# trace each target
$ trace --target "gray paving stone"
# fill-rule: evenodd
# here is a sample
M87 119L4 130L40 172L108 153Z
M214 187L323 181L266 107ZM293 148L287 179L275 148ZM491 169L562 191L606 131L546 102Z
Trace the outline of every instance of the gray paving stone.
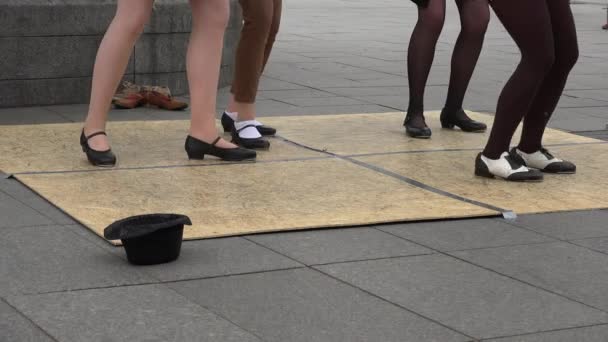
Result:
M10 108L0 109L0 125L21 125L34 124L57 123L69 122L66 119L47 109L39 107L24 107L22 108Z
M146 267L142 270L163 281L170 281L222 276L243 273L249 273L272 270L299 267L303 265L242 238L226 238L224 239L216 239L192 241L184 241L179 259L175 262L167 264ZM116 250L123 258L127 259L121 248Z
M601 140L608 141L608 130L600 130L596 131L578 132L576 133L579 135L589 137L595 139ZM607 122L606 127L608 127L608 123Z
M0 179L0 190L30 208L34 209L36 212L52 221L51 223L62 225L68 225L77 223L72 218L50 203L32 191L15 179Z
M0 252L2 256L2 266L0 270L0 294L5 295L28 294L79 289L95 287L102 287L146 283L156 281L131 267L117 256L110 254L71 232L69 228L61 226L46 226L44 227L8 228L3 231L3 237L0 241Z
M583 246L590 249L607 254L608 254L608 237L604 237L606 238L596 238L577 240L573 240L572 242L578 245Z
M169 285L189 299L206 307L259 336L266 341L285 342L365 341L402 342L434 341L438 342L457 341L467 341L466 337L374 297L354 288L312 270L301 270L282 271L175 283Z
M39 226L53 224L53 221L33 209L28 207L5 193L0 191L0 217L2 218L0 221L0 229L16 227ZM6 180L0 180L0 182L4 182Z
M570 119L550 120L548 127L560 129L567 131L584 131L601 130L606 128L606 123L607 123L605 118L589 117L583 120L577 119Z
M407 95L409 91L409 88L404 86L403 87L393 86L395 87L387 86L378 86L376 87L358 87L336 88L331 88L330 91L337 94L344 96L354 97L363 96L401 96L403 97ZM405 102L406 98L403 99Z
M450 253L453 255L498 272L554 292L598 308L608 311L608 255L595 252L582 247L563 242L558 242L538 245L514 246Z
M393 108L391 108L372 104L368 105L328 106L302 107L284 105L286 106L277 106L273 104L262 104L258 106L258 112L260 117L265 116L283 116L306 115L322 115L345 114L373 113L392 112L397 111Z
M35 325L24 316L0 298L0 342L52 342L53 340L43 331Z
M576 108L570 108L566 110L570 112L570 113L574 113L601 118L608 119L608 106L604 107L598 107ZM608 89L604 91L608 92ZM605 97L608 99L608 96Z
M155 110L155 108L149 107L138 107L130 110L116 109L112 108L108 113L108 121L131 121L150 120L151 118L150 114ZM44 107L47 109L60 115L70 121L80 123L85 121L88 111L88 104L75 104L71 105L59 105Z
M605 222L608 222L608 210L595 210L593 211L584 211L556 213L533 215L525 215L519 216L515 224L523 227L528 228L540 233L562 239L580 239L596 237L608 237L608 227Z
M500 336L505 336L608 322L608 314L494 273L442 255L430 255L402 258L327 265L318 267L320 270L395 303L477 338L490 338Z
M259 96L261 96L268 99L281 100L285 98L292 98L290 99L299 98L305 98L328 97L334 97L338 95L332 93L313 89L301 89L299 90L268 90L259 92Z
M30 296L10 297L10 302L58 340L63 341L209 341L260 341L258 338L163 286L157 285L148 285L58 293Z
M379 226L379 229L435 249L443 251L471 249L478 248L545 242L555 240L523 229L516 228L500 219L476 219L474 220L457 220L421 223L415 223Z
M308 265L392 257L432 253L433 251L371 228L353 228L349 229L338 229L270 234L248 236L252 240Z
M484 340L484 342L604 342L608 341L608 326L604 325L601 326L587 327L571 329L559 331L542 333L530 335L514 337L510 337L488 340Z
M307 87L289 82L284 81L266 77L263 77L260 79L259 90L275 90L302 89L306 89Z

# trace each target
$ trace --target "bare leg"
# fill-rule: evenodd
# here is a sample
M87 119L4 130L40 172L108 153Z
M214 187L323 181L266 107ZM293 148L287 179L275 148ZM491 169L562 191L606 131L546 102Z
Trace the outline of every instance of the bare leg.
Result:
M216 101L224 34L229 18L229 0L190 0L192 11L192 32L189 44L187 58L187 71L190 90L192 110L190 136L211 144L218 136L215 120ZM236 148L234 144L221 139L216 145L221 148Z
M90 103L87 117L85 122L84 129L86 135L105 130L108 112L111 104L111 100L125 71L134 45L150 16L153 3L153 0L119 0L118 2L116 14L105 35L98 50L94 68ZM94 150L105 150L109 148L109 143L106 136L101 135L92 138L88 143Z

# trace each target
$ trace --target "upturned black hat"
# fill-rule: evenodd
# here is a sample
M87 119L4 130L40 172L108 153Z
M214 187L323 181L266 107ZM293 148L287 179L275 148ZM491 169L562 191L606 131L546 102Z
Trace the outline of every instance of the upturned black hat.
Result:
M175 260L179 257L183 235L183 231L184 225L192 225L191 221L187 216L175 214L150 214L130 217L115 222L109 226L104 231L104 238L111 240L121 240L125 249L129 262L139 265L148 265L164 263Z

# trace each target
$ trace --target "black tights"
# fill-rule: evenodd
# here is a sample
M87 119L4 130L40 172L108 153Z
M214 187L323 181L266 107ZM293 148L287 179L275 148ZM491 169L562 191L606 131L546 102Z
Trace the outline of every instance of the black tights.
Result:
M578 48L575 25L568 0L492 0L491 5L504 26L520 49L522 57L521 62L505 86L499 98L494 124L487 144L483 153L487 158L498 159L503 152L508 150L512 137L520 122L524 119L523 130L519 148L526 153L537 152L542 146L542 137L550 116L555 109L565 86L568 76L578 57Z
M462 29L456 42L452 58L450 82L446 104L446 108L455 111L461 108L466 91L481 51L490 14L487 0L456 0L460 15ZM424 91L433 60L437 41L442 30L445 16L446 0L430 0L427 7L419 6L419 17L411 37L408 52L408 75L410 95L408 114L423 114Z

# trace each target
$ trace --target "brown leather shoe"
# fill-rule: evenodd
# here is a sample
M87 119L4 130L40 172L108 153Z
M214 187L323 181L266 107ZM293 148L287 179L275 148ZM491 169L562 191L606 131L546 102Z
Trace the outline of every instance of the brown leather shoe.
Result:
M142 92L144 96L146 102L152 105L158 106L160 108L170 110L182 110L188 108L188 103L179 101L173 98L168 87L152 87L144 86Z
M141 106L145 104L145 97L141 93L141 87L130 82L126 81L120 85L118 90L112 100L112 104L119 109L132 109Z

